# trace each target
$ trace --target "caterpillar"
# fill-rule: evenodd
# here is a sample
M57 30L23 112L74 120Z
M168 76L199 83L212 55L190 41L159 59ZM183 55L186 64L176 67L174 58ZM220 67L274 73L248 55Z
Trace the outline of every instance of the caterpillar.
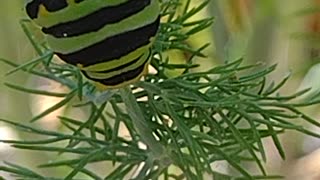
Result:
M151 53L150 49L156 37L160 23L160 8L158 0L27 0L25 7L27 15L36 24L41 27L41 31L45 34L49 46L56 55L65 62L79 67L83 75L94 82L98 86L104 89L113 88L120 88L138 81L145 74L148 69Z

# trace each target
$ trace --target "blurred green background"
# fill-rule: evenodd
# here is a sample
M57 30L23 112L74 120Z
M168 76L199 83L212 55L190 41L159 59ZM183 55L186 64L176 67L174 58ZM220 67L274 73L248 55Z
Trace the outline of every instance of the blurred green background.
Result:
M198 59L197 63L201 64L201 69L236 60L243 57L246 64L261 62L266 66L278 63L277 70L269 77L269 81L280 81L290 73L292 77L281 92L285 94L292 93L304 88L313 87L312 92L317 93L320 89L320 68L319 64L320 32L320 0L211 0L210 5L207 10L203 12L200 16L215 16L213 27L191 38L188 43L194 47L198 47L210 40L211 46L205 51L209 58L203 59ZM270 173L279 173L287 176L287 179L320 180L320 140L292 132L288 132L282 136L282 142L285 148L287 156L285 161L281 160L273 146L268 146L268 140L265 141L269 155L267 166ZM22 63L35 57L35 53L19 25L19 20L25 17L23 6L24 1L16 0L0 0L0 57L16 63ZM0 118L28 123L33 114L48 106L57 100L43 97L31 97L25 94L11 90L3 85L4 81L30 86L35 84L35 80L23 73L18 73L5 77L5 73L10 70L9 66L0 63ZM24 165L31 166L47 160L49 155L40 156L34 153L13 149L4 144L0 144L0 160L18 162ZM0 123L0 139L23 138L24 134L19 134L11 128ZM45 119L35 125L51 129L57 129L58 123L53 116ZM304 111L311 114L313 118L320 119L319 107L304 108ZM59 85L49 85L44 82L37 80L37 86L44 88L48 86L59 89ZM59 169L44 173L60 173ZM171 52L174 57L179 57L179 53ZM0 176L10 178L0 172ZM194 0L193 3L201 2L201 0Z

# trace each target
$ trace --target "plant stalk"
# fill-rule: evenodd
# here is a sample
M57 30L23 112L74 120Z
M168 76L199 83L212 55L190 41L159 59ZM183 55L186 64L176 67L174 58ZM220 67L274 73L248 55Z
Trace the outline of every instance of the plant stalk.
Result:
M147 122L140 107L139 106L136 99L131 90L130 87L120 88L120 94L126 107L127 112L132 120L135 129L139 135L143 143L145 143L150 150L154 158L152 159L156 159L161 161L160 162L165 158L169 159L165 147L158 142L153 135L153 133L151 129L147 126Z

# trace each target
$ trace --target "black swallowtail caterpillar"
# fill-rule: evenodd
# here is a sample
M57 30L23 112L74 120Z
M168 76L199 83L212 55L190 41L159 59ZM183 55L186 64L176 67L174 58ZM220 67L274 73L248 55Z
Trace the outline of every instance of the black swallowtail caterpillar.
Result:
M98 87L111 88L118 88L138 81L142 75L146 73L151 53L150 48L155 39L159 27L160 19L159 13L160 9L158 0L28 0L25 7L28 15L36 24L40 26L42 31L46 36L49 46L57 56L67 63L78 66L87 78L97 83Z

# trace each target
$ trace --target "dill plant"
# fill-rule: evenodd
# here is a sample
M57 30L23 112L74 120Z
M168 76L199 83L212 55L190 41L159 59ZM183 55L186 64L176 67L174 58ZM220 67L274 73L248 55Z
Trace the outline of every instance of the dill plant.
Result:
M68 167L69 171L56 177L49 177L42 175L32 168L20 166L10 161L0 167L0 171L8 172L18 179L46 180L73 179L183 179L276 179L282 177L269 175L263 166L267 158L262 140L267 137L271 138L281 157L285 159L285 153L278 136L286 130L293 130L319 138L319 134L310 131L291 120L299 119L316 126L320 124L299 110L300 107L316 104L317 100L295 104L292 100L307 92L307 90L286 96L277 94L278 90L284 85L288 77L279 83L266 84L266 76L274 70L276 66L254 69L260 65L241 65L241 59L200 72L192 69L199 66L192 61L196 56L206 58L202 53L208 44L193 49L185 40L212 25L213 19L207 18L191 21L192 17L208 6L209 0L204 1L195 7L191 7L191 0L184 1L176 0L161 0L161 6L163 19L158 37L153 49L152 65L157 73L146 75L145 80L125 88L100 92L83 78L78 69L68 64L60 64L52 60L53 54L47 46L32 35L29 20L21 20L23 28L39 56L23 64L16 64L12 61L0 59L4 63L14 68L8 74L19 71L55 81L69 88L68 93L59 93L29 88L6 82L7 87L26 93L64 98L60 102L32 118L33 122L64 106L78 105L72 108L90 108L88 117L85 121L64 116L57 117L64 127L64 131L52 131L20 123L10 120L0 119L1 122L14 126L18 130L39 136L40 140L0 140L19 149L38 152L42 151L50 153L57 157L63 154L73 154L68 158L61 158L38 165L39 168L49 168ZM183 64L173 64L161 54L172 49L177 49L188 54ZM87 167L91 163L108 162L113 165L112 171L102 175ZM225 162L239 173L227 174L217 171L213 165L216 162ZM256 165L259 172L254 174L246 169L241 163L249 161ZM119 128L123 123L130 133L130 139L122 137ZM179 76L171 77L165 72L169 70L183 70Z

